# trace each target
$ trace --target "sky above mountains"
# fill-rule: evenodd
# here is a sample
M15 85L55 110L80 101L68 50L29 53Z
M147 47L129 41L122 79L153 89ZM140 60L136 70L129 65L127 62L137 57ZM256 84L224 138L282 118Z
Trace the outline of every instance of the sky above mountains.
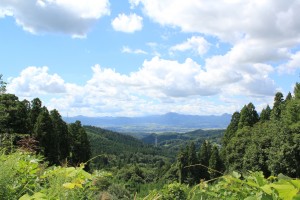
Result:
M299 81L300 55L300 0L283 1L261 0L221 0L217 1L203 0L120 0L0 0L0 72L8 83L7 90L22 98L31 99L38 96L49 109L57 108L64 116L84 115L89 116L137 116L170 112L205 115L228 113L232 113L251 101L260 110L268 104L272 105L274 94L280 90L284 95L293 90L294 83Z

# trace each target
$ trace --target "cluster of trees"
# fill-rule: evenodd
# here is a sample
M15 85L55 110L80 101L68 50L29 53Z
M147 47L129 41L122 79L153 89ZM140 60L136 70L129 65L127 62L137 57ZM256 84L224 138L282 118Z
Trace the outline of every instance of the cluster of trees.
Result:
M208 180L216 177L221 175L224 169L222 161L219 154L219 149L217 145L213 145L208 141L204 141L197 153L195 145L193 142L188 146L180 151L177 158L177 163L179 179L180 183L187 183L193 185L200 182L201 179Z
M30 102L27 100L20 101L16 95L5 93L5 84L1 82L0 105L0 146L4 146L8 144L10 146L18 144L25 148L36 151L43 154L47 159L51 165L59 163L67 159L68 164L76 165L82 162L86 162L91 156L89 140L85 131L80 122L78 121L69 125L65 123L57 110L52 110L49 112L45 106L42 106L42 102L37 97Z
M262 171L265 176L274 175L282 173L292 177L300 177L300 83L296 83L294 90L294 96L289 92L285 99L281 92L277 92L274 98L274 103L272 109L268 106L262 110L259 116L252 102L242 108L240 112L235 112L232 116L231 122L228 127L224 135L222 145L222 155L227 171L237 170L242 171Z

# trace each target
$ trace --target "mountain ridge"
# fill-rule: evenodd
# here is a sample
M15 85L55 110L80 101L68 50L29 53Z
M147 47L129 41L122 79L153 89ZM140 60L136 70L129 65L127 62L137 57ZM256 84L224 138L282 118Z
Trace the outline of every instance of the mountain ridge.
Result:
M71 123L77 120L81 121L82 125L88 125L107 128L108 129L117 131L122 132L131 132L129 131L138 132L163 132L174 131L182 129L185 129L181 131L201 129L226 128L230 122L231 118L231 114L213 115L191 115L181 114L173 112L171 112L161 115L153 115L138 117L92 117L82 116L68 117L64 117L64 119L67 123Z

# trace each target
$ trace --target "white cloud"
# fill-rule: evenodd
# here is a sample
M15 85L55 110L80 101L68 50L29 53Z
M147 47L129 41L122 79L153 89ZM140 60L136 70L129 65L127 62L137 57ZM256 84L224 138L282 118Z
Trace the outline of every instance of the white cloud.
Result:
M178 27L187 32L197 32L217 36L223 40L233 42L247 37L272 40L282 43L290 43L291 40L298 40L300 27L299 22L300 13L298 11L300 7L299 1L295 0L288 1L257 0L235 1L222 0L220 1L210 1L188 0L183 3L181 0L167 0L163 1L157 0L140 0L138 2L143 4L144 13L154 20L162 25L174 26ZM278 41L278 39L284 39L284 41Z
M140 1L141 0L129 0L130 8L133 9L137 6L139 5Z
M299 51L295 53L290 55L290 58L288 62L279 66L278 69L279 72L282 73L286 73L290 74L295 72L296 70L300 68L300 51Z
M51 98L46 104L49 108L56 108L64 114L75 115L103 116L108 115L119 116L140 115L158 113L163 113L171 111L189 114L221 114L226 112L231 113L250 101L259 103L265 105L266 99L268 95L273 96L276 89L274 82L270 79L269 74L273 72L273 68L265 64L248 64L248 66L232 66L229 55L223 56L216 56L205 61L205 66L201 66L193 60L189 58L182 62L155 57L149 60L145 60L140 69L127 75L119 73L109 68L102 68L99 64L92 67L93 76L83 85L77 85L73 83L66 83L58 74L49 74L48 67L28 67L21 72L20 76L9 80L8 91L24 97L34 97L39 96ZM238 103L211 102L211 95L215 99L225 97L230 99L242 95L247 97Z
M135 14L125 15L124 13L120 14L119 15L111 23L114 29L114 30L129 33L133 33L133 32L141 30L143 25L142 22L143 22L143 18Z
M25 0L27 1L20 0L2 0L0 3L0 17L1 15L13 16L18 24L25 30L35 34L42 33L57 33L69 34L75 37L85 37L87 33L95 22L104 15L109 15L110 13L108 0L87 0L85 1L77 0Z
M300 44L300 12L300 1L296 0L287 1L259 0L231 1L227 0L213 1L188 0L183 2L180 0L139 0L131 2L134 6L141 5L144 13L154 21L161 25L173 28L178 27L184 32L196 34L199 33L206 36L211 36L223 43L226 43L232 46L231 50L224 55L231 56L230 61L238 65L249 66L245 64L266 63L281 63L290 58L290 50ZM188 41L171 48L178 50L182 50L192 49L191 45ZM200 53L205 52L205 47L198 52Z
M48 72L48 67L36 67L32 66L27 68L22 71L19 77L15 78L10 78L9 84L7 87L8 92L17 94L24 97L31 97L43 94L54 94L65 93L66 89L64 81L60 76L56 74L50 75Z
M197 36L193 36L186 41L180 44L178 44L170 48L170 50L171 52L176 51L185 51L190 50L201 56L202 55L206 53L208 51L210 44L209 42L205 40L205 38Z
M132 49L126 46L123 46L122 51L122 53L137 54L147 54L147 52L143 51L145 50L137 49Z

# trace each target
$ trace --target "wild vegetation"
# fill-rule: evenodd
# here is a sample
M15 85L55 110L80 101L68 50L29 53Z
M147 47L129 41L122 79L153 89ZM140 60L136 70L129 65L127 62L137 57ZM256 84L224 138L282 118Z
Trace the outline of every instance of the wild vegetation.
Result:
M0 173L0 199L7 199L146 199L248 199L300 199L300 160L300 142L299 138L300 122L300 83L295 84L294 94L289 93L284 100L282 92L275 95L273 107L267 106L259 115L252 103L244 106L240 112L235 112L226 130L211 130L207 131L199 130L183 134L172 133L157 135L151 135L141 140L97 127L89 126L82 126L79 121L69 124L65 123L57 110L48 111L37 97L30 102L26 100L20 101L16 95L6 93L6 84L0 77Z

